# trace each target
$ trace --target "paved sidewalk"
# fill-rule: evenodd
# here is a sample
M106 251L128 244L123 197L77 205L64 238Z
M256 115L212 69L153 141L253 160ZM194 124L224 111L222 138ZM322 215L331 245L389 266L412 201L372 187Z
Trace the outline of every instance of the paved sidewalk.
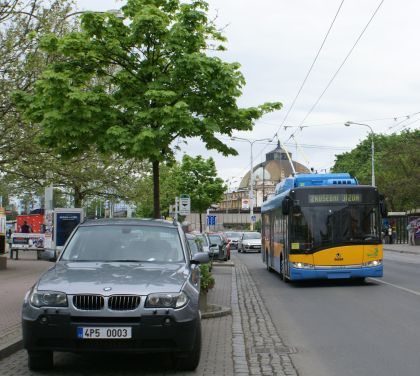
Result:
M8 355L11 351L15 351L21 347L21 309L24 295L37 280L41 274L53 266L53 263L36 259L36 252L28 251L30 252L20 252L19 260L10 259L8 253L3 257L7 256L7 269L0 271L0 359Z
M385 251L401 253L420 255L420 245L416 245L402 244L383 244L383 248Z

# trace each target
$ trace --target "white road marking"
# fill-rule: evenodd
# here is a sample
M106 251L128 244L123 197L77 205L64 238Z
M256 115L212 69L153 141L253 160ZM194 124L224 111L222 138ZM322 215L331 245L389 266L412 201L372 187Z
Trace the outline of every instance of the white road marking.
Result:
M414 294L418 296L420 296L420 292L413 290L397 285L374 278L369 278L369 279L379 283L391 286L404 291Z

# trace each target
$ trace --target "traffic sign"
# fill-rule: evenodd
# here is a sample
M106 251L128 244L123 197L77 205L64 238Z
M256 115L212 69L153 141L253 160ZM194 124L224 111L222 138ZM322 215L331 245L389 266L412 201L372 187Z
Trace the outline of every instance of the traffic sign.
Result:
M186 215L190 214L191 210L191 200L189 195L182 194L184 195L180 195L179 202L179 214L182 215Z
M251 217L251 221L254 222L256 222L256 215L252 215Z
M214 215L211 215L207 216L207 224L210 226L212 226L216 225L216 216Z

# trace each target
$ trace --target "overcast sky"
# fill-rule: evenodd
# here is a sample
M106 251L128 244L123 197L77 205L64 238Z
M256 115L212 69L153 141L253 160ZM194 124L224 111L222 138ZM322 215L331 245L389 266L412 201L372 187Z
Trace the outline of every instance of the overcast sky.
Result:
M345 128L344 123L349 120L369 124L376 133L388 134L406 129L420 128L420 112L420 94L420 2L411 0L385 0L344 64L317 105L313 107L354 45L382 0L348 0L344 1L311 73L287 118L285 118L343 0L209 0L210 13L213 17L217 11L217 25L224 28L228 41L227 50L222 57L227 61L236 61L240 63L247 83L239 102L240 106L253 106L268 101L281 101L284 106L282 110L267 115L256 123L253 132L234 133L250 140L273 137L276 132L296 160L319 171L333 166L336 154L349 151L369 135L369 128L355 125ZM202 144L195 139L188 142L188 154L214 158L220 178L227 179L242 177L250 167L250 143L233 141L223 136L223 141L237 148L239 156L226 158L213 151L205 151ZM103 10L119 8L122 3L112 0L77 0L81 10ZM265 159L265 153L274 148L274 144L254 143L254 165Z

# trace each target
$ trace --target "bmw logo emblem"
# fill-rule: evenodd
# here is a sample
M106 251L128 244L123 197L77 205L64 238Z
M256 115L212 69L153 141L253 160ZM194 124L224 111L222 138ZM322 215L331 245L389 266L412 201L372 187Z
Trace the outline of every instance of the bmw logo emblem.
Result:
M104 287L103 290L106 291L110 291L113 289L110 287Z

